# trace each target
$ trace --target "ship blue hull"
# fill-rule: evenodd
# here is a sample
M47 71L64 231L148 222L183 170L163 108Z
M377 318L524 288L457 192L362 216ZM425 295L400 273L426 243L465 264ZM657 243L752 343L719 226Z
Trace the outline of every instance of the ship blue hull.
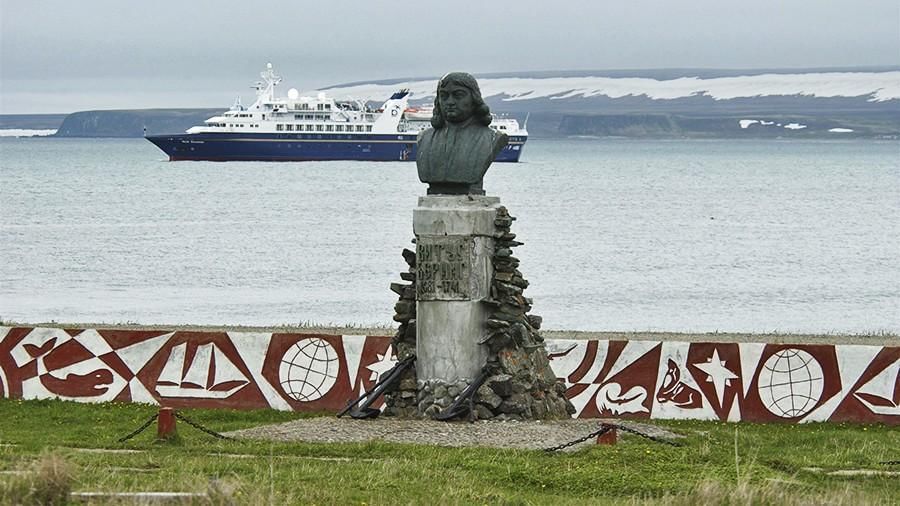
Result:
M182 134L147 136L146 138L167 154L170 160L239 161L316 161L339 160L381 161L414 161L416 156L416 135L384 135L366 134L362 135L330 134L280 134L217 133L213 134ZM527 137L514 136L510 138L510 143L495 159L499 162L518 162Z

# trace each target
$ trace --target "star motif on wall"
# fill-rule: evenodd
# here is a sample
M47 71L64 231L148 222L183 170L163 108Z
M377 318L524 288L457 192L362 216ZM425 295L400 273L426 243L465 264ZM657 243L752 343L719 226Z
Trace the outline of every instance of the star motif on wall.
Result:
M385 354L376 354L378 361L365 367L372 372L369 379L372 381L376 382L380 379L381 375L393 368L397 362L396 358L392 356L389 349Z
M707 382L713 383L719 405L722 406L725 388L731 385L731 380L739 377L725 366L726 361L719 359L718 350L714 350L713 354L707 362L692 364L708 375Z

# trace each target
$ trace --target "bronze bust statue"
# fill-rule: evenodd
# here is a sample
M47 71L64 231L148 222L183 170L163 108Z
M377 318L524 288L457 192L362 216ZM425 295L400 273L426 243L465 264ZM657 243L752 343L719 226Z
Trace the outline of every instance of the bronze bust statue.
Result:
M485 173L498 154L508 143L508 136L489 128L492 118L489 107L485 104L475 78L468 73L454 72L445 75L438 83L431 128L425 130L418 135L416 164L420 181L429 183L427 194L484 194L483 179Z

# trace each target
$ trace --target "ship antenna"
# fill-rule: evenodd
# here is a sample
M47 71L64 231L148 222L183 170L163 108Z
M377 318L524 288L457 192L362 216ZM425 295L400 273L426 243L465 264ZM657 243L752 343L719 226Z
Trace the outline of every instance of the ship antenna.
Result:
M266 87L265 91L263 92L269 100L274 100L274 87L282 81L282 77L275 74L272 63L267 63L266 70L260 73L260 75L265 83Z
M526 115L526 119L525 117L524 123L522 127L523 130L527 130L527 125L530 114L530 112L527 112Z

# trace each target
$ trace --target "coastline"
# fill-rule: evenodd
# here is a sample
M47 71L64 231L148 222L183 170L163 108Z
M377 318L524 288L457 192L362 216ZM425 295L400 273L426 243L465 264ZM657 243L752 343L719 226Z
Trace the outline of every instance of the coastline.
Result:
M548 330L540 330L541 336L547 339L595 340L617 340L744 343L788 344L865 345L900 346L900 335L888 332L879 332L851 334L759 332L704 332L631 331L575 330ZM168 324L105 323L99 322L26 322L0 321L0 327L56 328L63 329L98 329L144 331L232 332L295 333L336 335L392 336L397 331L395 326L316 325L283 325L261 326Z

